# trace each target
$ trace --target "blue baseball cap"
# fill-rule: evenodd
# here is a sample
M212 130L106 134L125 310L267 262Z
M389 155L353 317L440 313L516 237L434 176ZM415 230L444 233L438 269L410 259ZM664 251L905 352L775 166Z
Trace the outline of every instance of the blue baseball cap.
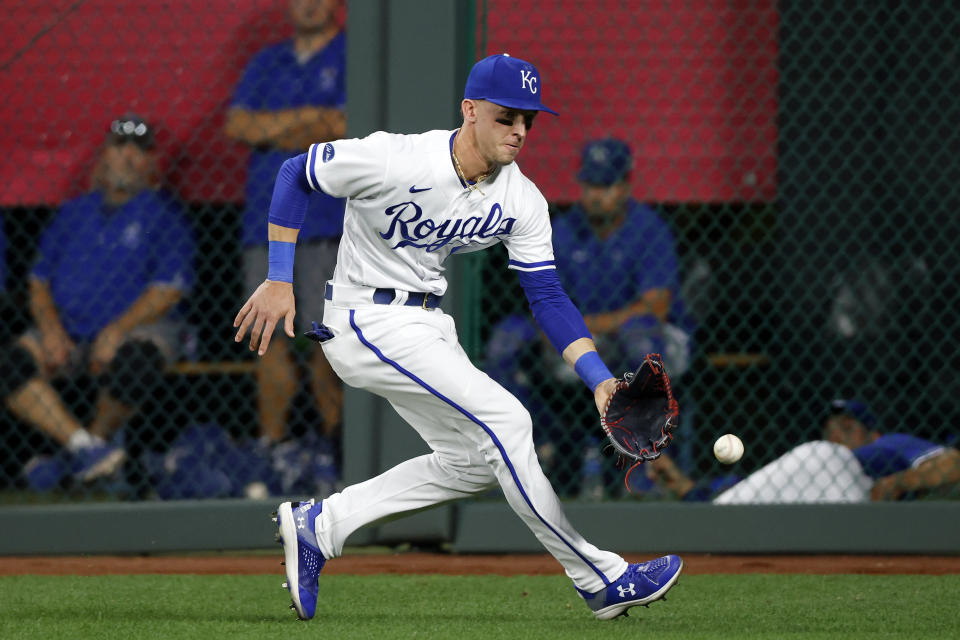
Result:
M873 414L865 403L859 400L853 399L836 399L830 402L830 411L831 415L843 414L851 416L860 422L869 429L872 430L876 424L876 420Z
M581 167L577 175L578 181L590 184L609 186L623 180L633 167L631 150L626 142L613 138L606 138L589 142L583 148L581 160Z
M483 59L474 65L467 79L464 94L464 99L486 100L501 106L515 109L545 111L558 116L557 112L543 105L541 101L542 89L540 74L534 65L521 59L512 57L507 54L496 54Z

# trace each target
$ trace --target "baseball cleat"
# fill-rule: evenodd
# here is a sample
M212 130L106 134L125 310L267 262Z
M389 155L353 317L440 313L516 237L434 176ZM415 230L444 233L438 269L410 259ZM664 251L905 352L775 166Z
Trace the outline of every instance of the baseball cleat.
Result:
M311 619L315 615L318 596L318 578L326 560L317 545L315 529L315 518L322 512L322 502L317 505L313 499L306 502L293 503L287 502L281 504L278 510L278 528L280 540L284 551L287 581L284 585L291 595L292 606L301 620Z
M621 615L626 615L626 611L633 606L647 606L651 603L661 599L665 600L665 595L677 581L683 567L683 560L675 555L668 555L648 562L637 564L630 564L622 576L600 591L590 594L579 591L597 619L606 620L615 618Z

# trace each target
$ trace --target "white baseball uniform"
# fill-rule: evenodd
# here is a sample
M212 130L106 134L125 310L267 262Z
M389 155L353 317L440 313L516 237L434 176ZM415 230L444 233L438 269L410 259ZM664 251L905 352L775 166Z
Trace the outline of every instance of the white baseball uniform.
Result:
M618 578L628 568L624 558L591 545L573 529L535 455L530 414L518 400L472 364L458 341L453 319L441 310L406 305L411 292L445 293L444 262L450 254L479 250L502 241L509 252L510 268L531 271L554 268L550 223L545 199L514 163L498 168L489 178L475 186L463 184L452 161L451 150L456 131L436 130L413 136L377 132L365 138L313 145L307 155L306 169L309 186L337 197L349 197L335 275L328 285L323 323L334 336L321 344L327 359L345 383L383 396L429 445L433 453L408 460L376 477L325 498L316 523L319 548L328 559L339 555L349 534L364 525L389 516L484 492L499 484L512 508L561 564L579 589L594 593Z

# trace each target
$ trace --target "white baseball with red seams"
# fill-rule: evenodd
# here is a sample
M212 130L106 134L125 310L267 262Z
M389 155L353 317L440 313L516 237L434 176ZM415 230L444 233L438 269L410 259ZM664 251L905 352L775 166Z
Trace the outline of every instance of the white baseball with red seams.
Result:
M713 450L714 454L718 461L725 464L732 464L740 460L744 452L744 446L740 438L733 434L724 434L714 442Z

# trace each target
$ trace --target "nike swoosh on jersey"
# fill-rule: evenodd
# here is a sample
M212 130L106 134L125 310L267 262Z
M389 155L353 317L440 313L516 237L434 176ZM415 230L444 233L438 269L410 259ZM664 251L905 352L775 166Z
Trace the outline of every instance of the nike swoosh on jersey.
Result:
M409 192L412 193L416 193L425 191L433 189L431 187L423 188L418 188L414 185L410 187Z

